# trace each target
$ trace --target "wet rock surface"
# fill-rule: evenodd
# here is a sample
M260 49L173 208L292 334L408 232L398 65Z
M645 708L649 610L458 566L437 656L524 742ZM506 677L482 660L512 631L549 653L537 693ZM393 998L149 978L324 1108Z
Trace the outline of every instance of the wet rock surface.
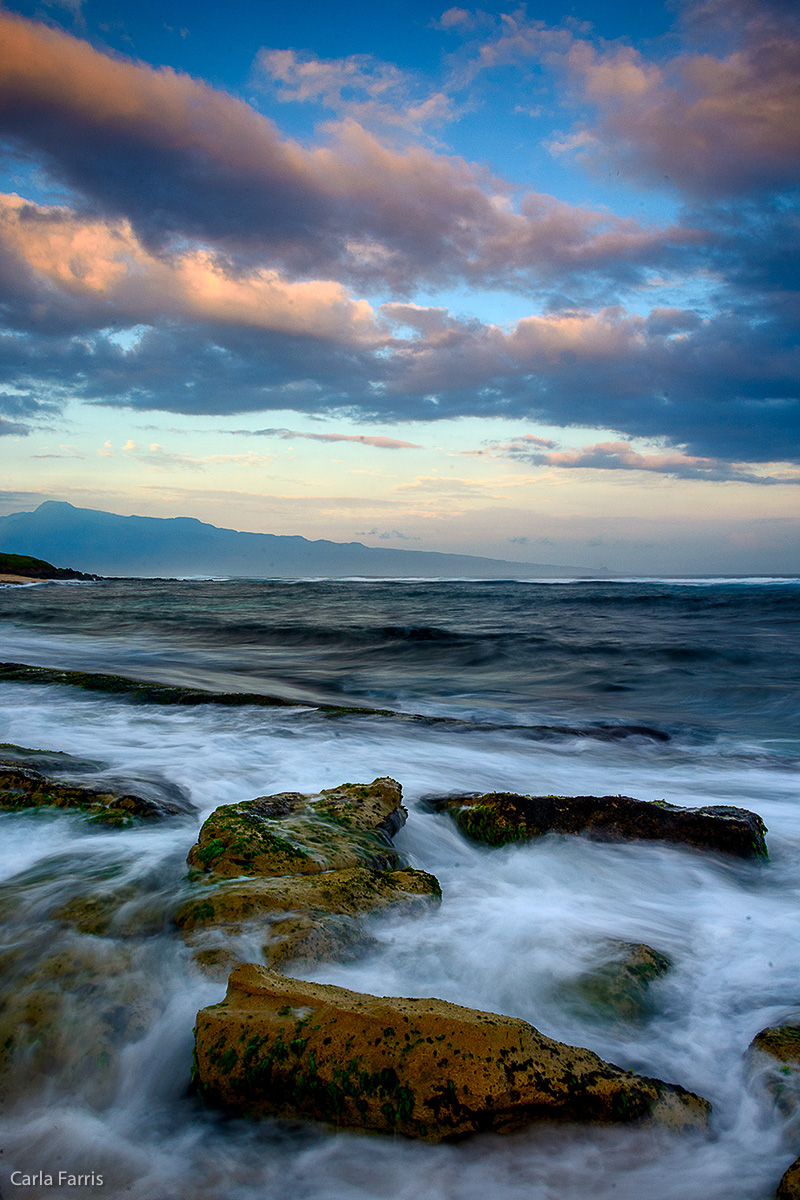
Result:
M761 1084L772 1096L778 1108L785 1116L794 1117L796 1128L800 1114L800 1021L767 1028L759 1032L748 1047L747 1060L751 1076L758 1079Z
M510 1130L536 1119L607 1122L647 1120L675 1128L705 1127L710 1108L707 1102L677 1086L637 1076L605 1062L594 1053L553 1041L522 1020L465 1008L439 1000L377 997L293 979L248 963L232 972L225 1001L199 1011L196 1030L196 1085L203 1096L240 1113L297 1117L438 1141L486 1130Z
M472 840L495 846L538 838L548 833L576 834L599 842L656 841L754 859L767 859L766 828L760 816L747 810L728 806L708 806L694 809L684 808L661 801L645 801L625 796L585 796L523 795L503 792L427 795L421 801L427 810L448 813L463 833Z
M193 806L184 791L158 774L148 774L132 782L108 769L108 764L95 760L79 758L60 752L37 750L5 743L0 745L0 810L15 811L31 808L63 808L83 811L91 820L107 825L126 825L137 819L153 819L191 813Z
M792 1163L781 1178L776 1194L776 1200L800 1200L800 1158Z
M634 943L608 938L601 947L602 958L598 966L579 977L574 987L575 999L572 1005L584 1016L616 1023L639 1024L652 1014L654 1006L650 985L667 974L672 966L670 958L644 943Z
M206 821L188 858L195 886L174 917L201 970L219 974L226 955L236 954L228 943L245 931L258 934L264 960L272 966L286 962L351 961L377 945L361 919L382 910L411 915L439 902L442 892L435 877L422 871L401 867L390 837L407 819L399 783L383 776L369 784L349 783L314 794L285 792L219 808Z
M217 808L202 826L197 842L188 855L189 865L211 877L232 878L247 875L280 876L321 872L366 864L378 868L389 868L398 865L398 857L391 844L391 836L404 824L408 814L401 804L402 790L395 780L380 777L368 785L349 783L311 795L285 792Z

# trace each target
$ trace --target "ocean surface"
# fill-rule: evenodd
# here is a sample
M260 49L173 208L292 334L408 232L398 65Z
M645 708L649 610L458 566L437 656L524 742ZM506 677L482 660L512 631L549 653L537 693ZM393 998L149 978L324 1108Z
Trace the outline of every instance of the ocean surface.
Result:
M132 1200L701 1200L769 1200L785 1167L800 1153L800 1120L778 1113L745 1057L758 1030L800 1016L800 726L800 579L613 581L113 581L0 588L0 660L228 691L262 692L297 702L291 708L162 706L56 684L0 682L0 741L99 760L120 777L169 785L190 801L193 813L148 827L100 831L76 813L0 814L0 1014L17 1013L20 1026L49 1029L0 1097L0 1189L3 1197L128 1197ZM308 791L384 775L400 780L410 816L395 842L412 865L434 873L443 885L443 906L421 917L372 919L378 948L353 964L319 966L305 976L380 995L432 996L526 1019L550 1036L590 1048L615 1064L691 1088L714 1104L710 1135L550 1124L439 1146L289 1122L236 1120L201 1107L188 1089L195 1012L225 992L196 969L169 916L186 891L185 858L202 821L215 806L284 790ZM665 846L600 844L562 836L493 850L466 843L447 817L419 807L427 792L498 790L528 793L621 794L684 805L733 804L759 812L768 826L769 865ZM576 1007L574 986L608 937L647 943L673 959L672 972L652 986L653 1013L639 1025L617 1023ZM71 902L115 894L129 896L132 920L112 937L79 932L64 918ZM13 1187L7 1181L13 1171L104 1175L103 1187ZM319 703L394 711L329 714ZM256 933L240 949L258 962ZM106 1038L96 1052L98 1020Z

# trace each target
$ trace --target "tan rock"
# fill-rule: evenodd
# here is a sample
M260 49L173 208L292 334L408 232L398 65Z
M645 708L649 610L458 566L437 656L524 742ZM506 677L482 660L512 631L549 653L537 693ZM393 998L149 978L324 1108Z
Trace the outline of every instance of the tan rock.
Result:
M392 850L390 838L405 821L407 814L401 803L401 786L390 778L379 778L369 785L349 783L311 795L285 792L215 809L203 825L197 842L188 855L189 865L216 878L231 878L246 875L276 876L313 873L366 864L376 867L397 866L397 854Z
M644 1119L675 1127L705 1127L710 1107L707 1102L680 1087L637 1076L605 1062L590 1051L557 1043L522 1020L465 1008L435 999L382 998L293 979L248 963L232 972L225 1001L199 1011L196 1029L196 1084L205 1098L246 1114L304 1118L439 1141L483 1130L509 1130L536 1119L613 1122Z
M425 872L407 868L390 871L377 871L364 867L351 867L346 869L315 874L235 880L199 892L179 908L175 916L179 928L187 931L202 927L223 925L238 928L245 922L271 914L291 912L323 914L328 913L363 915L389 906L408 913L438 901L442 894L435 877Z
M797 1159L786 1171L780 1181L776 1195L776 1200L800 1200L800 1159Z
M319 874L247 879L225 882L199 892L179 908L175 918L185 937L196 943L202 932L222 932L236 937L249 922L263 921L264 959L273 966L291 959L306 962L323 960L350 961L376 944L358 918L383 909L411 915L440 901L441 891L435 876L409 868L392 871L375 871L365 867L353 867Z

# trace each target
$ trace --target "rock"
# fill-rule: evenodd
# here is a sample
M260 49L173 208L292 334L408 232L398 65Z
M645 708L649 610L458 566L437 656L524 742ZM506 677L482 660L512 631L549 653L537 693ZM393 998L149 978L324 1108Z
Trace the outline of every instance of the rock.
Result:
M278 876L313 873L361 865L386 868L396 866L399 859L389 840L405 821L408 814L401 804L401 786L393 779L379 778L369 785L345 784L313 795L285 792L215 809L201 828L198 841L188 855L189 865L215 878L230 878L245 875Z
M124 1044L143 1035L157 1015L159 999L151 981L140 974L136 952L99 939L73 939L65 943L27 969L17 961L12 970L4 971L0 1005L0 1092L5 1103L22 1102L35 1089L56 1078L75 1095L83 1096L91 1103L107 1103L112 1099L117 1077L118 1056Z
M535 1119L612 1122L642 1119L676 1127L705 1127L710 1109L708 1102L677 1086L637 1076L605 1062L590 1051L557 1043L520 1019L481 1012L434 999L381 998L293 979L248 963L232 972L225 1001L199 1011L196 1029L196 1086L206 1099L245 1114L303 1118L388 1133L398 1133L435 1142L485 1130L508 1131Z
M780 1181L776 1195L776 1200L800 1200L800 1158L789 1166Z
M266 960L272 965L292 959L350 961L375 944L357 918L385 908L409 914L439 902L442 892L434 875L408 868L391 871L375 871L363 866L318 874L248 879L226 882L196 894L179 908L174 919L186 936L210 927L237 936L245 923L261 918L267 938L263 948Z
M321 961L352 962L379 946L378 940L369 934L360 920L344 915L301 914L276 920L269 928L269 939L262 947L265 963L274 968L289 962L310 965Z
M748 1048L747 1059L751 1074L759 1077L760 1081L774 1099L779 1110L786 1116L798 1116L800 1112L800 1024L788 1024L781 1026L767 1028L758 1033Z
M669 958L644 943L633 943L611 939L604 943L605 962L581 976L575 986L577 1005L586 1015L630 1023L639 1023L649 1015L652 1005L649 989L652 982L666 974L672 966Z
M194 807L181 789L160 776L147 774L134 783L107 770L107 764L58 752L37 750L5 743L0 745L0 809L13 811L36 807L57 807L83 810L93 821L109 825L125 825L138 818L156 818L190 812Z
M462 794L425 796L422 803L430 810L449 813L463 833L473 840L495 846L537 838L551 832L580 835L602 842L651 840L730 854L745 858L767 859L766 828L760 816L747 810L726 806L711 806L689 809L658 801L643 801L624 796L535 796L496 792L487 794Z
M174 917L180 929L189 930L208 925L240 927L243 922L275 913L302 912L363 915L388 906L407 912L440 899L441 892L437 879L425 872L408 868L391 871L377 871L364 867L353 867L342 870L326 872L311 876L292 876L238 880L199 892L179 908Z
M205 949L196 951L192 956L192 960L203 973L215 980L226 980L233 969L243 963L241 958L231 951L223 947L210 947Z

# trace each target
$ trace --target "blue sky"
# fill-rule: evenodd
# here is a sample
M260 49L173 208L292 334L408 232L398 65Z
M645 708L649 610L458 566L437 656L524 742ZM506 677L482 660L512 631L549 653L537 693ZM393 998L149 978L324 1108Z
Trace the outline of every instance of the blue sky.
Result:
M431 4L135 5L65 1L0 7L0 132L5 150L0 219L0 452L4 464L0 511L11 512L54 498L117 512L193 516L231 527L647 573L798 571L798 174L800 170L800 20L793 4L734 0L643 6L639 4L446 7Z

